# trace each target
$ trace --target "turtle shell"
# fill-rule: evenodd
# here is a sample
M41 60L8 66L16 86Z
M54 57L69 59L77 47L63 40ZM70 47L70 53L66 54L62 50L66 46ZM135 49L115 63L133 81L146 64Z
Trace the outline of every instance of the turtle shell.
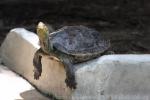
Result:
M60 29L59 30L52 33L50 33L49 40L49 44L53 45L54 48L64 53L71 55L85 55L98 54L102 53L109 48L110 44L109 41L104 39L102 35L102 34L97 31L93 29L88 28L84 26L80 25L81 26L66 26Z

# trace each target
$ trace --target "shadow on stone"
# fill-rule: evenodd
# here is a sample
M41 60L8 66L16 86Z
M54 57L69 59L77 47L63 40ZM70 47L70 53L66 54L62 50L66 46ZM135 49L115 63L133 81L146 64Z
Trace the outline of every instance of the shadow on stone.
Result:
M20 95L23 99L21 100L53 100L49 98L44 96L38 92L36 91L38 90L32 89L34 90L30 90L20 93Z

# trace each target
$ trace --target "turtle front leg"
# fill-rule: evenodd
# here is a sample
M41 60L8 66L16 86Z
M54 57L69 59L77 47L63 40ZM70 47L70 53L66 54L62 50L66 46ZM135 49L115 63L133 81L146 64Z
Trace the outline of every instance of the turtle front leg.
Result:
M38 80L41 75L42 71L42 65L41 61L42 57L41 55L43 52L41 48L39 49L35 52L33 60L34 70L34 79Z
M71 89L76 89L76 85L77 85L75 78L75 74L72 62L70 57L64 54L60 54L59 58L64 65L66 73L66 77L65 82L67 86Z

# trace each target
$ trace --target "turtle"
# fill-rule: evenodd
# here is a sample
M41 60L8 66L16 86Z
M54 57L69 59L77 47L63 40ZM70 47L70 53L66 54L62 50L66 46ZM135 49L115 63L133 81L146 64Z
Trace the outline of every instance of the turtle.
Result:
M94 29L86 27L87 26L79 25L65 26L55 31L51 32L49 32L49 30L47 26L42 22L39 22L37 26L37 34L39 38L40 47L35 53L33 58L34 72L34 79L38 80L41 75L42 71L42 65L41 60L43 55L46 55L58 58L60 62L64 65L64 69L66 73L66 78L65 80L66 86L70 88L71 89L76 89L77 85L75 77L75 69L74 65L77 64L96 58L103 55L108 49L110 46L110 41L104 38L101 33L97 31Z

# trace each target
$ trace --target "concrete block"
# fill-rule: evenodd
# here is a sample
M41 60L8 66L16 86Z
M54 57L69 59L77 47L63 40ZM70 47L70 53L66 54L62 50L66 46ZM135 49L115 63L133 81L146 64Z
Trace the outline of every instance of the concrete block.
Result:
M10 31L6 38L1 47L1 56L4 63L11 69L20 74L38 88L38 89L47 94L52 94L58 98L62 98L68 100L119 100L126 99L131 100L132 98L136 98L142 100L146 100L146 98L149 98L150 90L150 54L140 55L131 55L133 54L125 55L111 55L103 56L93 60L79 64L75 65L76 71L77 89L72 91L66 87L65 81L64 83L65 77L65 73L64 68L62 64L56 61L52 60L47 57L42 58L43 70L42 75L39 80L34 80L33 75L33 66L32 61L35 51L39 48L38 43L38 37L33 33L21 28L17 28Z
M66 88L66 86L64 82L65 78L65 73L64 69L62 65L56 61L52 61L47 58L43 58L42 60L43 64L43 70L42 75L39 80L34 80L33 73L33 69L34 69L32 61L33 60L33 56L37 49L39 48L38 43L38 37L33 33L21 28L17 28L10 31L10 33L9 33L1 46L1 53L2 61L11 69L24 77L34 85L40 90L45 93L50 95L52 94L56 96L58 98L62 98L69 99L71 94L71 93L70 89Z

